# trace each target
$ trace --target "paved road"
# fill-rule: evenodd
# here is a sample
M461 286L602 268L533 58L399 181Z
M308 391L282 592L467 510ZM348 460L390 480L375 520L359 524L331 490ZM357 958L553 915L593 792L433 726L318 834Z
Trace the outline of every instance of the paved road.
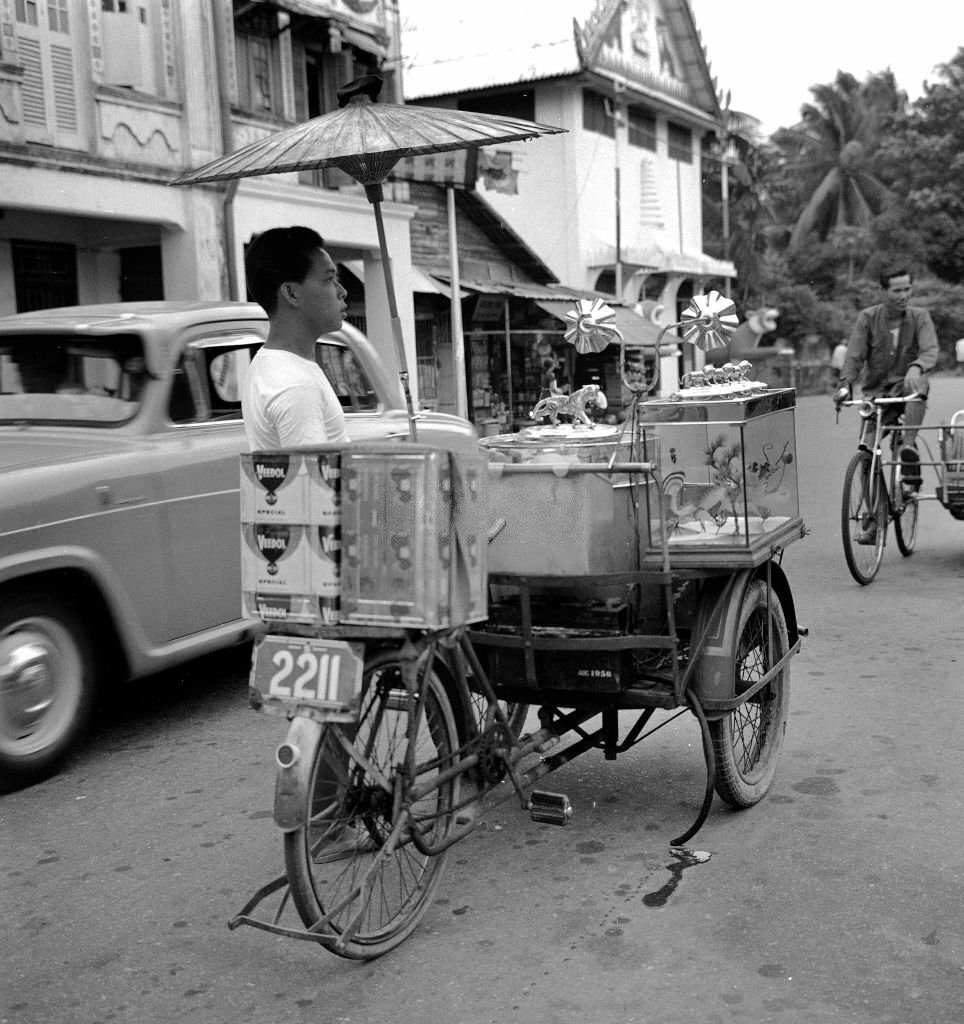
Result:
M365 966L342 961L312 946L245 929L230 933L224 924L254 889L280 870L280 836L271 820L273 750L282 726L245 708L244 657L218 657L152 680L140 697L104 715L91 746L57 779L0 799L0 1022L14 1024L329 1022L408 1024L715 1022L810 1024L958 1024L964 1017L964 928L960 895L964 872L964 695L961 634L964 527L933 503L922 510L920 550L906 561L891 544L879 580L864 589L849 580L837 536L840 480L856 432L852 420L835 427L829 399L807 397L798 410L802 509L812 534L789 549L785 560L802 620L812 631L793 667L792 714L780 772L767 800L748 812L732 813L717 805L693 845L712 854L710 861L686 868L669 854L667 840L691 820L700 797L702 760L695 725L687 716L613 764L589 754L553 776L577 809L566 829L534 824L512 804L504 804L453 852L439 897L414 937L388 957ZM938 378L929 423L964 405L964 380Z

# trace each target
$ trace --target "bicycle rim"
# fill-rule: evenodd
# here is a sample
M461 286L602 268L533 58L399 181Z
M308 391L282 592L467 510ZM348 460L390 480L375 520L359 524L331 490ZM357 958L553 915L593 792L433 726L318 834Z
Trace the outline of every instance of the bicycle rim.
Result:
M844 552L849 571L855 580L862 585L867 585L875 578L883 558L888 518L886 493L882 476L878 473L875 483L869 480L871 457L864 453L856 453L847 467L844 484L842 506L841 532ZM876 525L874 543L860 543L863 534L871 525Z
M894 523L895 538L899 550L904 557L910 556L915 548L917 536L919 509L919 502L916 494L910 494L904 500L903 508L895 514Z
M318 931L332 936L324 945L333 952L351 959L371 959L386 953L407 938L427 910L441 878L446 853L430 856L419 851L411 839L411 829L419 828L429 843L438 843L452 826L459 784L454 780L430 786L458 746L455 720L446 690L434 671L426 675L424 710L413 723L414 701L404 688L398 656L384 655L366 664L363 706L358 726L329 725L322 731L306 796L309 812L308 825L285 836L285 858L293 899L304 924L309 928L328 918ZM410 742L415 748L415 778L409 786L399 780ZM431 788L405 812L399 810L412 785ZM338 741L338 733L351 742L351 756ZM404 828L397 828L400 814L405 816Z

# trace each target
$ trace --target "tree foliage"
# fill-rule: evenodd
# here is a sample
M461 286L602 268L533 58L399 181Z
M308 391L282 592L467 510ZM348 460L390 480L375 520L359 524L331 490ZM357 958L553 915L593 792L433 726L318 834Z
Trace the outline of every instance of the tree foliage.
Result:
M923 96L893 120L881 148L879 164L894 194L899 195L904 219L920 238L923 259L936 274L950 280L960 280L964 275L964 48L960 48L950 62L939 66L937 81L925 85Z
M890 70L868 75L863 82L840 70L832 83L811 87L812 101L802 106L800 123L778 131L769 139L740 137L731 174L729 255L738 270L733 294L742 310L766 303L781 308L778 334L795 343L816 332L831 343L848 334L859 308L880 300L878 275L885 267L906 266L915 276L914 302L931 310L948 366L953 363L953 343L964 332L964 246L964 46L925 85L922 96L910 104ZM706 180L706 228L710 247L720 243L720 197L718 165L712 165Z
M870 77L861 84L851 74L839 71L833 84L812 86L813 102L802 105L800 123L794 127L781 129L774 135L773 142L781 154L780 166L783 174L793 179L793 191L801 205L795 216L789 240L791 248L801 246L813 232L823 240L833 231L849 227L868 228L875 216L885 210L891 193L875 173L874 159L880 144L882 128L906 101L890 70Z

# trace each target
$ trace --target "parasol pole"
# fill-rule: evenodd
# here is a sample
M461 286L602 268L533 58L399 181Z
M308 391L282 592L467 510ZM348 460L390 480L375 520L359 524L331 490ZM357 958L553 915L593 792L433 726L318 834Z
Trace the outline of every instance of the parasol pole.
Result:
M504 296L503 311L504 337L504 343L506 366L507 408L508 419L507 424L510 430L514 419L512 360L511 333L510 305L508 296Z
M410 388L408 368L401 323L398 312L394 283L381 209L383 191L381 183L364 185L366 196L373 207L389 307L391 326L399 368L399 376L404 394L409 426L409 437L412 442L417 441L417 431L413 403Z
M461 308L461 294L454 187L448 184L446 188L449 240L449 250L451 289L451 335L455 384L456 414L464 418L468 418L468 405L466 379L466 357Z

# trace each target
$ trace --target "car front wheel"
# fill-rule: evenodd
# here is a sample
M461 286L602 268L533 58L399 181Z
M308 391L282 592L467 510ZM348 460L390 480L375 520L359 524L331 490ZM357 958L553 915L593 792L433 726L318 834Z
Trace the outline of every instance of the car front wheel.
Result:
M93 701L94 675L93 654L88 632L80 618L68 607L36 589L0 596L0 789L12 789L28 785L54 773L85 728Z

